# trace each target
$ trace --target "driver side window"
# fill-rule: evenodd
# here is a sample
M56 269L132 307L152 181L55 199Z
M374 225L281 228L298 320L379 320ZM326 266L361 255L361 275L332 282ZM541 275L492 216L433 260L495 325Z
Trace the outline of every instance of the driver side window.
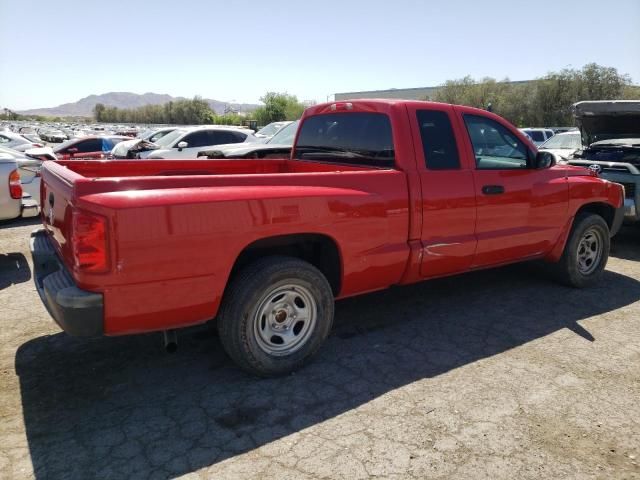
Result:
M473 147L477 169L503 170L508 169L525 169L528 165L528 148L515 135L502 125L490 119L481 116L471 115L464 115L465 124Z

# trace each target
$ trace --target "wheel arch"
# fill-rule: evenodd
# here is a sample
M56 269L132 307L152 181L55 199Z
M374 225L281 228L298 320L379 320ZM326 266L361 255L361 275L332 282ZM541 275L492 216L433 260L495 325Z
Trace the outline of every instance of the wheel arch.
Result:
M591 213L596 214L602 217L605 221L610 229L612 228L614 220L616 208L611 205L605 202L592 202L583 205L577 210L574 217L574 221L580 214L585 213Z
M301 233L297 234L289 234L262 238L251 243L244 247L234 262L229 279L232 279L242 268L256 260L267 256L282 255L297 258L308 262L320 270L327 279L331 287L334 296L338 296L342 287L343 267L342 256L338 244L335 239L325 234L311 233Z
M579 207L574 214L568 221L554 247L550 253L544 257L547 262L555 262L559 261L561 257L576 219L583 213L592 213L601 216L607 224L610 230L612 228L615 216L615 208L606 202L598 201L584 204Z

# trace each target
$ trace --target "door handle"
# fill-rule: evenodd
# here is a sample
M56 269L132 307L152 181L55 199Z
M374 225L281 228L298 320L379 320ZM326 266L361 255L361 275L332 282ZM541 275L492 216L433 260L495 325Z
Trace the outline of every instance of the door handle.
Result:
M500 185L486 185L482 187L482 193L486 195L493 195L502 194L506 191L505 190L504 186Z

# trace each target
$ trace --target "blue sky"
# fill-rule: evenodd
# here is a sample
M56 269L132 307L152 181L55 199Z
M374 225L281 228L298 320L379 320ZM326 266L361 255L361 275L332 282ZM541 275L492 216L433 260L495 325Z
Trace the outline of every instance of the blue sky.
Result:
M0 0L0 107L19 109L52 106L109 91L155 92L188 97L195 95L226 101L255 102L267 91L289 92L302 100L325 101L330 94L346 91L429 86L462 76L529 79L566 67L580 68L589 61L616 68L622 73L629 73L636 84L640 83L640 0L541 0L522 2L515 0L462 1L458 0L327 1L208 1Z

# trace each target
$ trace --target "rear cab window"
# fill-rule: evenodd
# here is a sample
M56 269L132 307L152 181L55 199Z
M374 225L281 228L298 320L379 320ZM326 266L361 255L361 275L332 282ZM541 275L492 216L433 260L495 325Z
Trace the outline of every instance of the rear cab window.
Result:
M388 116L382 113L356 112L340 112L342 113L320 114L306 118L300 127L300 131L293 158L304 160L315 160L325 162L362 165L385 168L393 168L395 156L391 124Z

